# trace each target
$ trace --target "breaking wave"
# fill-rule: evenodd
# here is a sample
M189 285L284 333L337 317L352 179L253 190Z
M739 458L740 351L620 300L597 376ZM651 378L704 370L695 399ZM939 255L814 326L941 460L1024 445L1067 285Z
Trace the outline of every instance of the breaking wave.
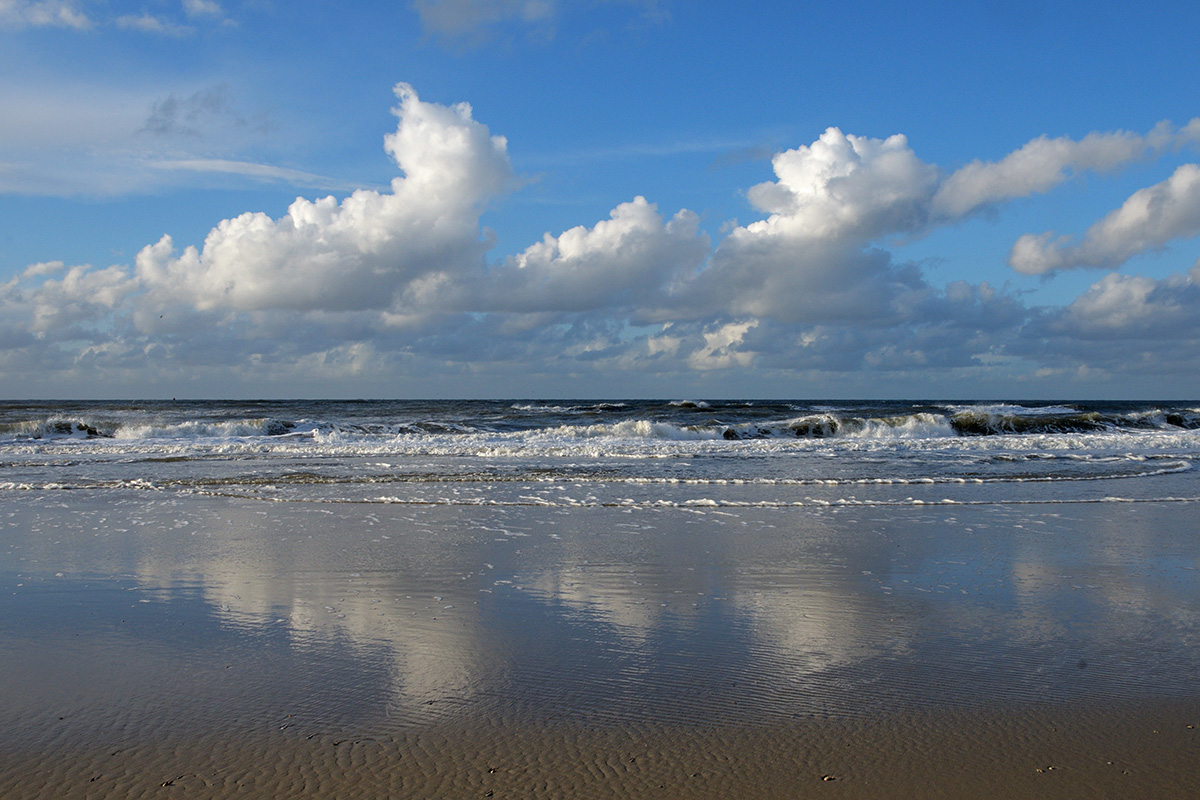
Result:
M247 443L281 440L310 441L318 445L436 441L440 447L457 440L462 447L525 444L535 447L555 442L655 442L777 440L914 441L970 437L1130 435L1200 431L1200 408L1163 404L942 404L866 403L818 404L676 400L654 401L552 403L524 402L478 402L348 404L309 402L263 404L262 415L243 414L244 406L196 403L138 409L97 404L78 413L63 411L22 418L17 410L0 411L0 442L53 443L82 446L85 441Z

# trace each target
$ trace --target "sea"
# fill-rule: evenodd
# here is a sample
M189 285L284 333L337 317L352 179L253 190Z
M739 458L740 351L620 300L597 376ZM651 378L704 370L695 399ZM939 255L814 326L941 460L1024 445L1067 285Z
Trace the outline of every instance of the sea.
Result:
M885 506L927 504L1123 503L1200 500L1200 402L1001 402L742 400L671 399L667 400L203 401L6 402L0 405L0 492L137 490L152 494L229 496L279 502L535 506L698 507Z

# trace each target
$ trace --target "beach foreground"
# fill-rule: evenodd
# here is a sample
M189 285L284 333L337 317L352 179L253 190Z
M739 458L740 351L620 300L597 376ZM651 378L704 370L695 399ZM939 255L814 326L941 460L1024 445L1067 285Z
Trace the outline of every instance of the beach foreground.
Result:
M414 731L343 739L333 733L305 736L237 730L197 737L159 732L151 738L116 735L108 742L74 748L43 744L34 752L6 746L0 773L0 798L185 797L382 797L779 798L978 797L1001 798L1192 798L1200 787L1196 765L1200 750L1196 705L1116 705L1101 707L1015 708L887 716L865 720L812 720L758 727L659 727L652 724L597 729L563 722L534 728L462 721Z
M815 508L486 505L291 502L118 489L17 491L6 496L0 576L0 798L244 797L1193 797L1200 787L1200 596L1194 503L1170 501Z

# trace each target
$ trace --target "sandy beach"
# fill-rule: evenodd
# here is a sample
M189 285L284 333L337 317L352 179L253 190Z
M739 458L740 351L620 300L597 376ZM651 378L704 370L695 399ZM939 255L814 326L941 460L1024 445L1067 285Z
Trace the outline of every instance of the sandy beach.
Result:
M27 492L10 495L4 522L0 673L0 798L223 797L1189 797L1200 788L1197 560L1190 503L1060 504L890 509L579 509L283 503L117 491L84 495Z
M194 737L158 733L121 746L110 741L72 748L43 744L34 752L5 749L0 796L18 798L171 797L562 797L605 798L870 797L1129 798L1191 797L1198 789L1196 703L1180 705L979 710L857 720L812 720L772 726L662 728L649 724L599 729L562 723L536 727L463 722L386 735L288 735L287 731L225 733Z

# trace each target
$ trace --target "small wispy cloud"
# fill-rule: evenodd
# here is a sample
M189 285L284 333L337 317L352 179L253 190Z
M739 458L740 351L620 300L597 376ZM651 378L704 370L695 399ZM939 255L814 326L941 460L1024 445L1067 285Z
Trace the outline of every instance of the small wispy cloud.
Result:
M183 6L186 14L190 17L214 17L219 18L224 17L224 11L218 3L211 0L183 0Z
M150 162L150 166L156 170L227 174L238 175L262 181L283 183L295 186L314 188L326 191L349 192L369 187L361 183L356 183L303 171L246 161L222 159L177 159Z
M161 136L199 136L201 132L214 126L245 128L250 124L235 108L229 86L224 83L204 88L182 97L173 92L153 104L142 131Z
M84 0L0 0L0 30L20 31L25 29L54 27L85 31L108 28L169 37L183 37L195 33L197 28L184 21L209 24L234 25L222 6L214 0L183 0L175 10L165 9L159 14L143 9L138 13L114 14L107 3Z
M114 22L117 29L138 31L146 33L176 37L183 37L194 33L195 29L189 26L178 25L147 13L136 15L124 15L116 18Z
M527 25L544 25L549 23L557 13L557 3L553 0L414 0L412 7L417 13L425 30L430 33L445 37L467 37L479 35L497 24L514 21Z
M727 153L739 153L753 151L758 154L755 158L768 159L778 151L774 148L768 149L762 145L743 140L701 139L680 139L671 141L651 142L634 142L620 146L573 150L541 154L529 159L537 165L556 166L596 162L636 160L642 158L665 158L698 154L714 153L719 161Z
M67 0L36 0L32 2L25 0L0 0L0 29L16 30L33 27L58 27L85 30L92 28L94 24L91 18L80 8L78 3Z
M418 15L423 29L427 34L457 45L481 43L495 38L502 33L524 35L531 39L551 40L555 38L559 21L571 11L608 5L627 6L633 13L627 27L635 30L664 24L671 19L661 0L602 0L585 3L578 0L412 0L411 7ZM603 36L604 30L592 30L590 37Z

